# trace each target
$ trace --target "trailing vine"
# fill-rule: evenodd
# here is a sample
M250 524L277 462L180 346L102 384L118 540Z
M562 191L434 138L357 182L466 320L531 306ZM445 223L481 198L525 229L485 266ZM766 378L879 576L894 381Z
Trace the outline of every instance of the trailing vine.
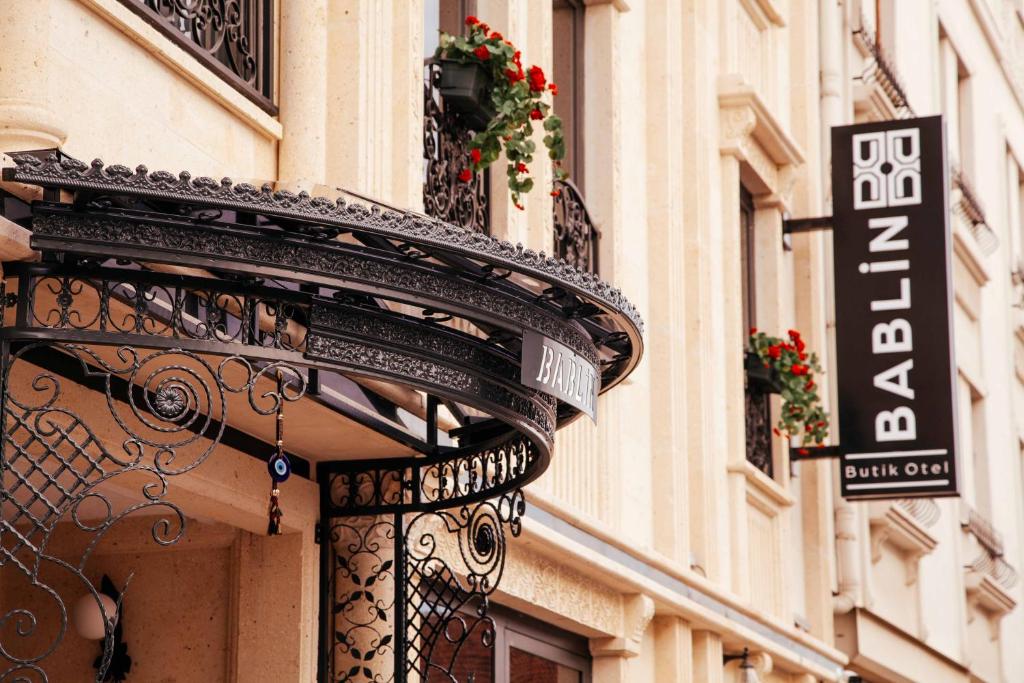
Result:
M814 379L815 373L823 373L816 353L806 353L806 345L797 330L789 330L787 339L770 336L753 328L750 333L749 350L756 354L765 367L777 373L781 385L782 411L779 421L773 431L778 436L789 438L800 436L802 445L822 445L828 434L828 413L822 408L817 385Z

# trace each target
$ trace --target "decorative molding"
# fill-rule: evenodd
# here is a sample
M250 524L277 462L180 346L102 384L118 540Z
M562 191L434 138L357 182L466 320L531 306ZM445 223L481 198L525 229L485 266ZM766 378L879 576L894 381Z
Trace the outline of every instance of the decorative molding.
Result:
M856 83L853 88L853 93L855 120L868 122L893 120L899 118L899 114L888 95L877 81L872 81L868 83ZM856 40L854 44L860 44Z
M720 111L724 113L733 109L746 109L753 118L754 124L750 134L763 148L774 163L780 166L802 164L805 158L798 144L774 115L758 94L754 87L744 82L741 76L734 74L718 77L718 98Z
M738 463L730 464L727 468L729 472L744 474L747 484L747 495L754 498L760 502L775 515L794 504L795 500L794 496L773 479L769 477L748 461L746 460Z
M971 569L966 569L964 577L965 589L968 606L968 623L975 621L972 607L987 613L989 618L990 638L996 640L999 634L999 621L1016 608L1017 602L993 577L986 573Z
M134 170L122 165L106 165L98 158L88 165L75 159L51 154L45 160L29 154L11 154L17 167L4 170L4 180L71 189L80 189L242 210L360 231L427 247L429 251L456 253L524 274L584 296L625 317L641 335L643 323L638 311L619 290L591 273L584 272L560 259L453 225L416 213L374 204L370 206L349 202L342 198L314 197L305 192L295 194L266 183L259 187L246 183L235 183L228 177L219 181L206 177L193 178L187 171L176 175L163 171L151 172L142 164Z
M609 638L595 639L590 640L590 652L593 657L620 657L631 658L640 655L644 632L655 615L655 606L653 601L649 596L642 594L634 594L625 597L623 603L623 627L622 636Z
M871 563L878 563L881 559L883 545L887 542L902 551L906 575L905 584L909 586L917 582L919 562L920 558L934 550L939 540L929 532L921 520L916 519L911 509L897 502L879 501L870 503L869 512L871 540Z

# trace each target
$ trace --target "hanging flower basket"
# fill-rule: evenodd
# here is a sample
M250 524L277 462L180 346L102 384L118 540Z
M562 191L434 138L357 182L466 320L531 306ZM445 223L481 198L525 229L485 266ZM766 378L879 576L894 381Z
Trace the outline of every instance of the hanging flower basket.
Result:
M441 67L439 89L446 111L457 113L468 128L477 130L485 128L497 113L491 104L492 76L481 64L473 62L464 62L454 59L440 59L439 63Z
M783 386L778 370L763 362L757 353L749 351L745 353L744 363L748 386L752 389L765 393L779 394L782 390Z
M780 418L773 431L777 436L788 438L799 437L803 446L822 445L828 434L828 415L822 407L814 375L822 372L816 353L806 353L806 346L797 330L788 330L788 339L772 337L752 328L749 339L749 347L745 361L749 379L753 365L760 364L757 382L766 376L767 383L777 382L783 403Z
M459 180L468 183L475 173L488 167L505 154L507 181L513 204L522 210L521 197L535 186L529 167L537 147L534 137L535 124L543 129L542 141L555 167L554 180L564 180L568 175L560 166L566 154L561 119L553 113L548 96L556 96L559 88L553 83L548 83L543 70L537 66L523 67L520 52L512 43L474 16L466 18L469 34L461 36L441 32L439 45L435 54L442 68L440 88L446 106L459 111L469 125L477 130L469 145L470 153L459 173ZM552 186L551 194L556 197L561 191Z

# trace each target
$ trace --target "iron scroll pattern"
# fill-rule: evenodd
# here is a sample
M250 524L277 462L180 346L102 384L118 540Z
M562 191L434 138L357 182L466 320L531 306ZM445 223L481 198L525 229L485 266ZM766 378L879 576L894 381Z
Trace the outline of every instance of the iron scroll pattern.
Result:
M491 649L495 641L495 625L488 613L489 597L499 584L505 567L508 535L517 537L521 532L526 500L520 488L490 500L446 510L389 516L339 518L332 522L329 539L333 549L330 576L333 643L329 655L329 679L338 683L384 683L409 680L413 673L429 683L464 683L483 671L473 671L474 662L458 657L467 645Z
M272 77L270 70L273 5L272 0L119 0L151 23L201 61L228 78L242 92L251 96L265 108L271 109Z
M425 211L428 215L478 233L489 234L490 228L486 172L475 172L466 183L459 179L460 172L468 166L469 143L473 135L459 120L456 115L445 111L439 89L441 74L440 65L431 61L425 65L423 146L425 169L423 194Z
M773 476L772 430L770 407L770 393L758 387L748 386L745 392L745 422L746 444L746 459L755 467L763 472L769 477Z
M554 252L556 256L582 271L596 274L598 270L598 245L599 233L588 211L582 195L576 186L568 180L556 180L553 206L554 222Z
M296 368L277 362L256 366L242 356L225 356L216 367L199 355L183 349L146 350L129 346L97 348L61 342L29 342L12 351L11 342L4 341L0 508L0 568L7 581L21 581L25 588L14 593L19 601L0 616L0 658L9 667L0 673L0 681L49 681L40 663L58 649L69 627L68 609L54 583L70 581L101 604L98 591L87 577L93 552L117 523L142 511L158 515L151 528L154 541L162 546L174 545L184 534L185 517L180 507L166 499L170 478L194 470L210 456L225 432L230 394L244 395L256 414L272 416L281 402L298 400L305 392L305 378ZM61 521L62 533L74 534L83 549L77 559L59 557L49 549ZM115 646L113 619L106 619L103 650L95 681L103 681ZM81 402L64 382L100 388L103 402ZM133 502L111 492L109 486L140 487L141 499ZM40 356L64 358L64 374L40 368ZM37 633L43 609L59 623L54 633ZM108 446L113 440L111 429L122 437L119 451ZM270 378L280 371L285 378L280 391ZM123 596L131 576L118 589ZM102 429L91 423L100 415Z
M431 251L437 250L457 253L532 276L555 287L576 292L625 317L638 334L643 333L643 321L636 308L619 289L562 259L417 213L355 203L276 189L269 182L259 187L225 178L219 181L208 177L193 178L189 173L150 172L143 164L134 170L122 165L106 165L98 159L89 164L53 153L44 159L25 153L11 153L17 167L4 169L4 179L47 187L58 187L115 195L119 194L207 206L215 206L356 230L416 243Z

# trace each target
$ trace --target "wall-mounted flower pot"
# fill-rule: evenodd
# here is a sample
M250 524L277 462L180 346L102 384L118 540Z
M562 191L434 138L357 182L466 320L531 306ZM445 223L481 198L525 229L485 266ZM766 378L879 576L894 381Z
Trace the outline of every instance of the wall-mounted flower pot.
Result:
M490 75L481 64L470 62L465 63L449 59L440 59L441 75L438 87L443 100L445 110L457 113L468 127L475 130L483 130L496 114L491 105L491 94L492 80Z
M754 390L769 393L780 393L783 387L780 375L774 368L765 367L764 363L756 353L745 352L744 363L747 379L748 387Z

